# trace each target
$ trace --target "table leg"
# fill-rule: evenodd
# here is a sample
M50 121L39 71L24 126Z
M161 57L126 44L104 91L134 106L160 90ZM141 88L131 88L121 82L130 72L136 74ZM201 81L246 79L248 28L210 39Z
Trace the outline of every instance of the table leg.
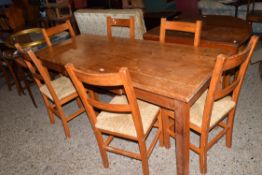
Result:
M177 174L180 175L188 175L189 173L189 140L190 142L189 134L190 130L189 129L189 111L190 109L189 104L182 102L175 102L175 108L176 118L175 122L176 128L175 126L176 140L176 158Z

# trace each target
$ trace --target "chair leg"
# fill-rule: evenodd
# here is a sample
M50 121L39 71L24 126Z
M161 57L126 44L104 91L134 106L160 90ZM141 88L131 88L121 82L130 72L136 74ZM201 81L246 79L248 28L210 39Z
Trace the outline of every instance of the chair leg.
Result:
M227 124L228 128L226 132L226 146L229 148L233 147L232 146L232 139L233 127L234 121L235 109L233 109L228 115L228 119Z
M76 102L79 108L83 108L83 105L80 98L78 98L80 97L76 98Z
M3 73L3 75L5 79L5 81L7 85L9 91L11 91L11 85L12 87L11 83L11 80L9 78L7 73L5 69L2 65L2 62L0 62L0 68Z
M25 73L22 69L21 71L21 67L19 68L20 70L20 77L18 78L22 78L20 79L24 82L25 88L26 88L33 103L36 108L37 108L37 105L35 101L34 97L30 88L30 83L26 77Z
M58 112L61 118L64 129L64 131L66 138L70 138L70 131L67 120L66 121L66 117L63 110L61 106L56 105L57 107Z
M146 148L146 145L144 141L139 140L138 142L139 146L140 153L141 157L142 165L143 175L149 175L149 172L148 159Z
M38 107L35 100L31 90L30 87L28 80L26 80L24 81L25 85L25 86L28 91L30 97L33 103L36 108Z
M71 136L70 137L70 132L68 124L66 120L67 119L62 119L62 123L64 128L64 131L66 138L70 138ZM63 118L65 117L64 115ZM62 118L62 117L61 116L61 118Z
M163 131L162 129L163 136L163 140L165 147L165 148L169 149L170 147L170 136L168 131L169 129L169 116L166 110L164 108L162 111L162 119Z
M163 126L163 122L162 117L163 113L163 109L160 109L160 111L157 117L157 121L159 126L158 129L160 133L159 142L160 147L163 147L164 145L164 139Z
M201 134L200 139L200 147L199 160L200 170L201 174L206 174L207 172L207 150L208 152L207 147L207 143L208 141L207 134Z
M48 114L50 121L51 124L55 124L53 123L55 122L54 115L51 109L52 108L51 105L53 104L50 104L47 98L47 97L42 94L41 94L43 98L45 106L46 106Z
M23 93L24 95L24 92L18 79L17 78L15 71L14 73L13 64L11 63L7 63L7 66L11 74L11 75L13 78L15 82L16 87L19 95L21 95Z
M97 141L101 156L103 164L104 167L107 168L109 167L109 163L107 154L103 140L103 138L102 134L99 130L95 129L95 134Z

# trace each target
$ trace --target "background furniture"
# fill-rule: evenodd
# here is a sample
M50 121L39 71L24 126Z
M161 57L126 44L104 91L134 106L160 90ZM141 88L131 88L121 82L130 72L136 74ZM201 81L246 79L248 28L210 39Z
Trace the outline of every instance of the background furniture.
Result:
M187 20L190 21L194 21L197 19L203 21L202 29L201 33L200 42L200 47L210 47L221 48L229 50L232 52L237 52L239 48L245 44L248 40L252 32L251 26L245 21L231 16L212 15L208 15L204 17L195 18ZM186 44L193 45L194 39L193 34L189 33L184 33L172 31L167 31L166 36L166 42ZM159 32L161 28L157 27L150 30L144 34L144 39L148 40L152 40L159 41ZM185 18L180 20L186 20ZM176 19L179 20L181 19Z
M14 6L10 6L5 8L0 8L1 11L0 12L1 19L0 22L1 23L0 25L2 29L6 26L5 28L7 27L11 29L9 30L16 31L24 27L25 22L24 17L23 10L20 8Z
M20 96L22 92L21 88L20 83L15 70L16 70L14 59L14 54L13 56L14 50L14 49L7 47L5 44L1 43L0 46L0 68L2 72L7 86L9 90L11 90L13 85L15 85L18 93Z
M181 15L181 12L173 10L162 10L164 11L148 12L144 12L144 19L147 31L148 30L149 30L155 27L160 26L161 17L162 18L167 18L169 20L173 20L179 16L177 15Z
M186 17L195 16L199 15L199 10L197 5L198 1L199 0L172 0L175 2L176 10L177 11L181 12L181 15L185 17L186 15Z
M125 18L127 19L131 17L129 16L134 16L135 24L135 38L138 39L143 39L143 35L146 31L146 30L143 17L143 13L141 9L104 9L106 10L100 9L81 9L83 10L78 10L74 13L76 20L78 26L81 34L91 34L107 36L106 19L107 16L111 16L113 18ZM124 37L129 38L129 29L127 28L114 28L112 31L113 36L120 37Z
M238 8L242 5L246 4L248 2L245 0L237 0L235 1L230 1L232 2L228 1L229 2L225 1L226 2L221 1L221 3L225 5L232 6L235 8L235 17L238 17Z
M218 1L212 0L201 0L198 2L198 6L202 13L202 15L220 15L235 16L235 8L234 6L226 5ZM246 19L247 5L242 5L238 7L238 17L244 19L244 20ZM260 33L261 30L262 32L262 24L254 23L252 27L254 33ZM256 3L256 9L262 9L262 3ZM246 2L247 4L247 1Z
M3 32L4 33L8 32L6 33L10 33L14 30L13 29L10 25L8 19L8 18L5 14L1 13L0 14L0 36Z
M248 0L247 10L246 19L251 25L254 23L262 23L262 9L257 9L256 5L256 1L258 0ZM261 33L262 31L258 32Z
M42 47L45 42L43 38L41 28L33 28L29 29L21 30L15 33L10 36L6 43L9 47L14 49L15 47L15 43L19 43L23 49L27 49L30 48L34 50L37 50ZM25 88L28 92L33 103L36 108L37 106L33 94L32 94L30 86L35 84L34 83L33 78L29 72L28 68L23 60L19 55L20 54L15 54L15 50L14 53L13 60L16 64L16 72L15 70L18 79L18 83L22 93L24 93Z
M122 0L122 6L124 9L127 8L139 8L143 9L144 8L144 4L143 0Z
M69 2L70 1L64 1L60 3L50 3L49 0L46 0L46 12L49 22L56 24L58 23L62 23L66 21L66 20L70 20L72 17L72 11L71 6Z

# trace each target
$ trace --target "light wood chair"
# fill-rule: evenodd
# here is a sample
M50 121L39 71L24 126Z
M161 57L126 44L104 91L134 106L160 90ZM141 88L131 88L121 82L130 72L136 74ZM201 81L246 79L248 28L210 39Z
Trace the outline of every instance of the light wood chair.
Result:
M202 25L202 21L197 20L195 23L191 22L179 21L167 21L166 18L161 18L160 33L160 41L161 43L165 43L166 30L173 30L178 31L189 32L194 33L194 46L197 47L199 46L201 34Z
M123 155L143 161L142 162L143 174L147 175L149 174L148 159L152 151L160 136L162 131L161 112L159 107L143 101L137 100L127 68L121 68L118 73L114 73L92 74L84 72L75 68L72 64L66 65L66 69L72 81L75 86L85 108L90 122L94 131L100 151L104 167L109 167L107 151ZM90 88L95 89L98 87L122 87L125 91L127 95L116 96L108 103L93 98L93 92ZM110 144L114 137L116 137L131 140L138 143L140 153L136 153L111 146ZM147 150L145 141L155 123L158 123L158 130L153 138L149 147ZM87 96L84 85L89 86L88 92L91 92ZM102 111L98 115L94 109L98 109ZM104 141L103 139L104 134L109 136ZM160 139L160 145L162 145L162 139Z
M56 26L45 29L42 29L42 32L45 40L48 46L50 47L52 46L51 37L57 34L62 33L68 30L71 37L75 37L75 33L73 28L69 20L66 20L66 22L62 24L56 25Z
M51 124L53 124L55 120L54 118L54 114L61 118L64 129L65 136L68 138L70 137L70 132L68 122L78 116L85 111L80 100L78 95L70 79L64 76L62 76L54 80L51 80L47 68L42 65L42 63L31 50L25 52L18 43L15 46L23 56L25 62L28 68L31 72L33 76L35 81L39 88L48 112ZM69 102L74 101L72 100L76 100L79 110L68 116L65 115L63 108L63 106Z
M125 27L129 27L130 31L130 39L133 40L135 39L135 26L134 17L132 16L128 19L122 19L112 18L111 16L107 16L107 35L109 39L112 39L112 26Z
M230 148L232 144L232 135L235 111L238 101L239 95L249 62L252 56L258 40L258 36L252 36L249 43L245 49L236 54L229 57L221 54L217 56L217 58L209 87L190 108L190 129L199 134L200 136L200 140L199 147L191 143L189 148L199 155L200 170L202 174L207 172L207 152L222 136L226 135L226 146ZM174 121L174 116L170 111L170 114L163 116L163 128L167 128L164 131L164 142L166 147L170 148L170 136L175 137L173 119ZM216 127L221 128L219 133L208 142L209 133Z

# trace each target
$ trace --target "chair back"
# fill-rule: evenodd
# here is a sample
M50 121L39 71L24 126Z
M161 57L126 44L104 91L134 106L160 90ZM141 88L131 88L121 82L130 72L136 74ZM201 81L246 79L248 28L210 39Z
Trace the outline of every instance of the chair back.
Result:
M166 18L161 18L160 35L160 41L161 43L165 43L166 31L167 30L173 30L178 31L189 32L194 33L194 46L197 47L199 46L200 40L201 35L202 21L197 20L195 23L191 22L179 21L167 21Z
M129 27L130 29L130 39L133 40L135 39L135 26L134 17L132 16L128 19L122 19L112 18L111 16L107 16L107 35L109 39L112 39L112 26L123 27Z
M233 101L237 104L239 95L247 69L248 65L253 54L255 48L258 41L258 36L252 36L248 44L245 49L234 55L228 57L222 54L218 55L215 66L213 71L211 80L206 100L204 110L203 116L202 125L207 127L210 126L210 118L214 102L223 98L227 96L231 96Z
M132 84L130 76L127 68L121 68L118 73L109 73L93 74L85 72L75 68L72 64L67 64L66 69L80 97L88 114L91 123L95 128L96 120L96 113L94 109L95 108L100 110L105 111L116 113L131 113L138 136L143 136L143 128L142 124L139 110L134 90ZM103 102L95 98L93 88L97 89L98 87L109 88L117 87L119 88L123 88L125 91L127 99L127 104L111 104ZM88 86L89 95L86 94L86 90L84 85Z
M21 44L16 43L15 46L19 52L23 57L23 59L26 65L30 71L35 81L39 88L40 88L45 84L55 103L58 103L59 100L57 95L54 90L51 83L51 79L47 68L43 66L42 62L40 61L31 49L24 49L19 45Z
M61 33L68 30L70 34L71 37L75 37L75 33L73 28L69 20L66 20L66 22L62 24L56 25L56 26L45 29L42 29L42 32L44 36L44 38L46 42L49 47L52 46L52 43L50 39L53 35Z

